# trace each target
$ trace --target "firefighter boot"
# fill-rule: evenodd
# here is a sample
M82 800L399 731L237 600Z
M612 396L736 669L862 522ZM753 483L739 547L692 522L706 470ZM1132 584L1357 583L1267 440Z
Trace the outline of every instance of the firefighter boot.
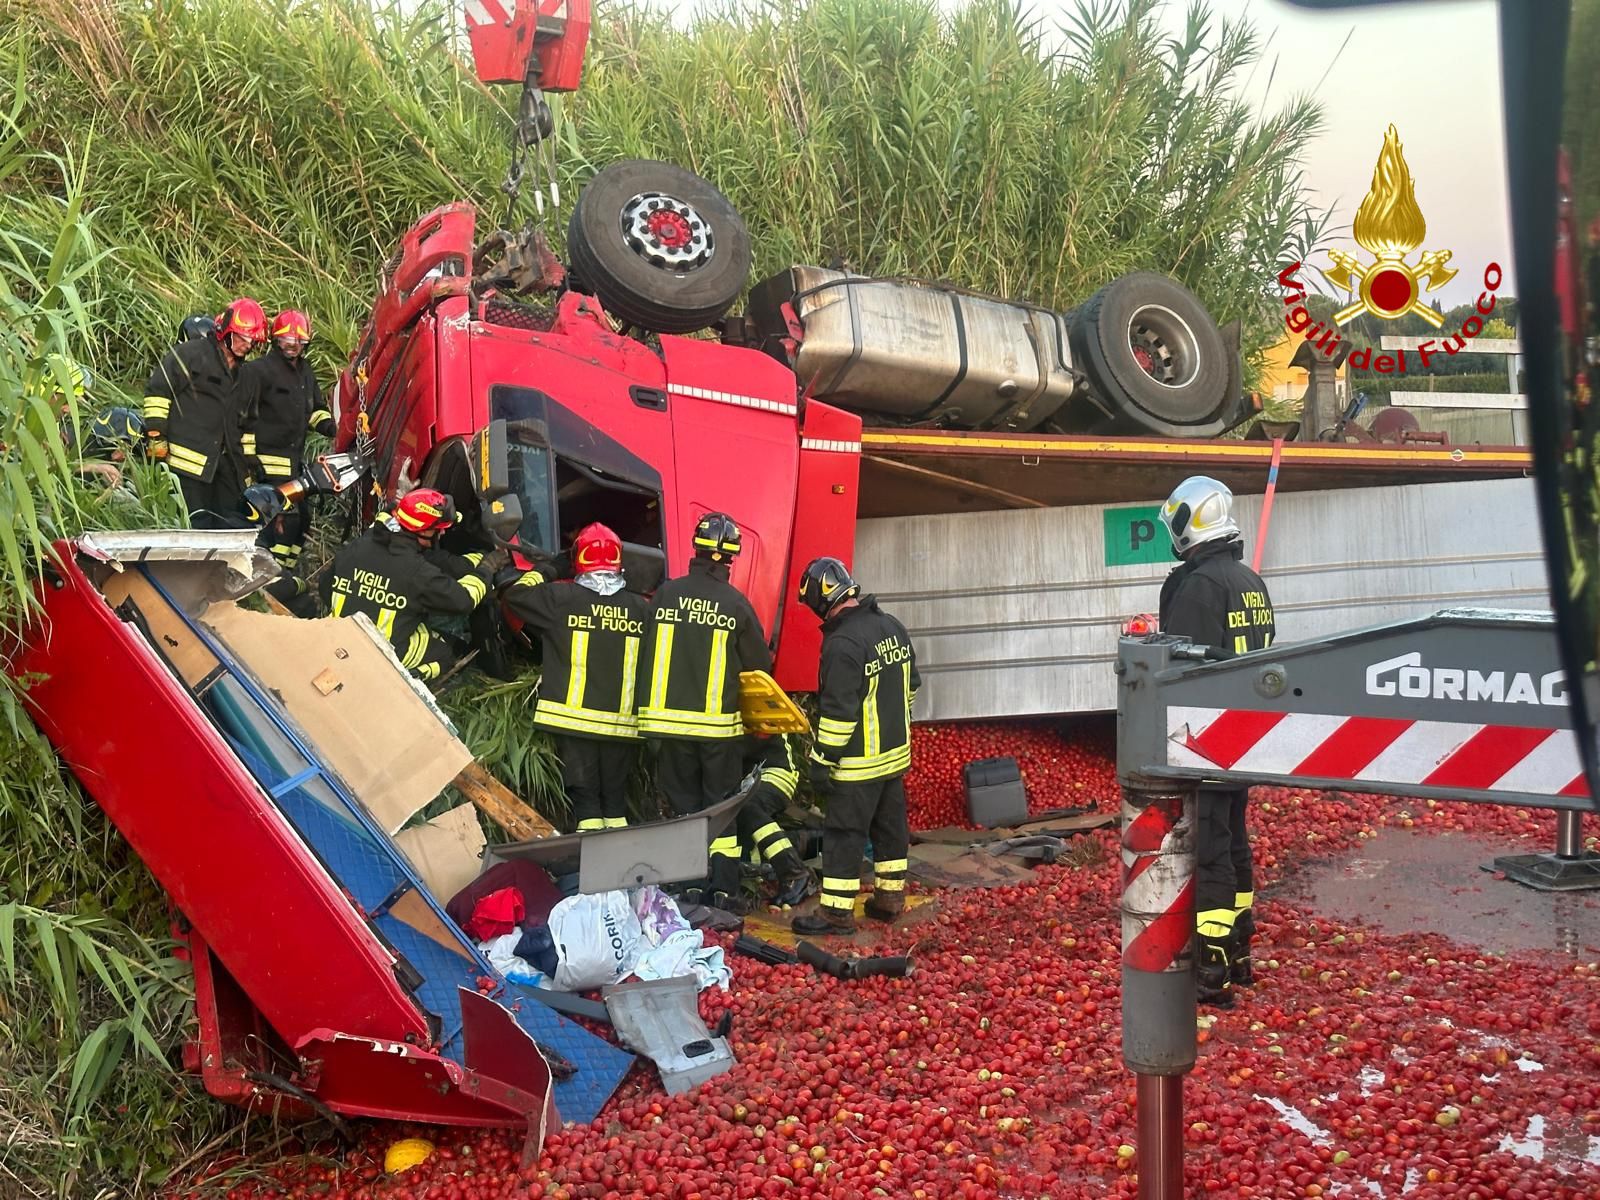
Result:
M1229 982L1236 988L1250 988L1254 983L1251 945L1255 931L1252 907L1243 907L1235 918L1232 953L1229 969Z
M730 893L720 891L712 892L706 901L709 906L737 916L746 916L753 910L754 904L750 897L742 889Z
M858 932L853 909L820 904L815 912L795 917L791 923L792 932L804 936L850 936Z
M819 883L814 873L808 868L795 850L791 847L780 852L773 858L772 865L779 881L780 887L772 902L776 907L785 908L797 906L819 889Z
M905 911L905 895L903 890L886 890L879 887L865 906L865 914L872 919L891 923Z
M1218 941L1202 936L1199 940L1197 970L1197 999L1199 1004L1215 1008L1227 1009L1234 1007L1235 999L1230 983L1231 936Z

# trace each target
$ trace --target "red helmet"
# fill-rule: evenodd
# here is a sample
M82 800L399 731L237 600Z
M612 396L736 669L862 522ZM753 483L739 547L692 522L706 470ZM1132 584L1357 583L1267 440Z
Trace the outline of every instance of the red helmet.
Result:
M284 310L274 318L271 328L271 337L275 340L279 338L292 338L308 344L312 338L311 324L306 314L298 310Z
M622 549L620 539L611 529L601 523L592 523L578 532L574 545L574 561L575 573L582 574L598 571L620 571L622 567Z
M437 490L426 488L416 488L400 499L393 512L395 520L403 531L416 534L453 526L459 519L452 498Z
M222 340L235 333L244 336L252 343L264 343L267 339L267 321L262 307L252 298L244 297L233 301L217 318L217 337Z

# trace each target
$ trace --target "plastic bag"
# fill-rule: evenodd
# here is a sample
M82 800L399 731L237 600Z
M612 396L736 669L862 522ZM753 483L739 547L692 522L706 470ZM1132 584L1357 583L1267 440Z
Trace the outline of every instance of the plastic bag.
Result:
M633 890L632 895L634 910L639 919L644 940L650 946L660 945L669 935L692 928L682 915L675 900L654 885L646 885Z
M516 955L514 951L524 935L521 930L514 930L510 933L480 942L479 947L491 964L509 981L540 987L549 987L550 980L529 962Z
M553 982L559 991L581 991L613 984L632 973L638 957L641 939L641 926L627 893L619 890L589 895L578 895L559 902L550 913L549 928L559 959Z

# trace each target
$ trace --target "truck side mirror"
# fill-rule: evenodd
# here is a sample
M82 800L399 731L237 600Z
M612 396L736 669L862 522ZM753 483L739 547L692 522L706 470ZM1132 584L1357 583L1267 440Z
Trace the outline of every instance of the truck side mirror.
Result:
M509 441L506 419L499 419L490 422L474 435L470 459L474 478L475 489L487 512L490 502L499 500L513 491L510 480ZM520 503L517 525L521 520Z
M524 514L520 497L514 493L508 493L495 499L482 501L483 524L485 529L495 540L497 544L510 546L515 544L524 519Z

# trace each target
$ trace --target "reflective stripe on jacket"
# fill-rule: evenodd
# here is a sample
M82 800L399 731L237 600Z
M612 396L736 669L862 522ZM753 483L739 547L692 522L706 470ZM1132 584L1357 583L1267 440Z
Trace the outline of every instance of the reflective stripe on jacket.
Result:
M833 778L844 781L872 780L902 774L909 768L911 711L920 682L912 640L899 620L880 609L875 597L869 595L824 624L819 681L819 719L813 746L813 757L830 765Z
M644 736L714 739L744 736L740 704L740 673L747 670L770 671L772 658L759 622L747 599L728 580L726 566L696 558L685 576L665 582L655 594L651 624L640 661L638 727Z
M649 620L650 604L643 596L625 590L603 596L573 581L547 581L536 571L528 571L502 596L505 608L541 635L542 665L534 724L551 730L596 738L637 739L636 701L639 657Z
M424 624L431 615L467 615L487 596L489 584L478 566L481 554L460 557L437 550L424 550L415 538L392 530L380 520L358 538L339 549L321 583L322 598L332 615L344 618L364 613L390 642L406 667L415 669L428 658L433 633Z
M179 344L169 351L146 382L143 410L148 435L164 437L168 446L167 467L207 483L215 477L220 454L228 453L240 458L254 453L254 423L257 417L258 389L254 375L240 368L228 368L216 338L206 338Z

